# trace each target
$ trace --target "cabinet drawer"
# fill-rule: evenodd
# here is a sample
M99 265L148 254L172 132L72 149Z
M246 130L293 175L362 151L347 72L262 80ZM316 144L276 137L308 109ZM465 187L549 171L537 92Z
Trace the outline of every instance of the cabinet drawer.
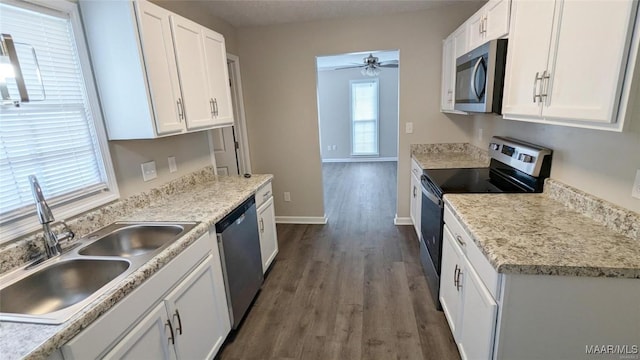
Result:
M268 182L268 183L264 185L259 189L257 190L255 195L256 207L257 208L269 199L273 194L271 181Z
M416 176L417 179L420 180L422 173L423 175L423 170L415 159L412 158L411 163L411 171L414 176Z
M444 222L451 232L456 242L461 248L467 259L491 294L497 300L499 293L499 275L493 266L489 262L476 243L471 238L469 234L464 229L461 223L457 220L449 207L445 205L444 218Z

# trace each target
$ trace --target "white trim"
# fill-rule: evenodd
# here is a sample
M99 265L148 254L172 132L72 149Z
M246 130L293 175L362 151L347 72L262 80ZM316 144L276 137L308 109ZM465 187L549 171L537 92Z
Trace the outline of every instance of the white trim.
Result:
M413 225L413 223L410 217L398 217L396 213L396 215L394 219L394 225Z
M322 163L343 163L366 162L385 162L398 161L398 157L355 157L351 158L342 158L322 159Z
M110 152L100 104L85 35L78 4L70 1L59 1L27 0L32 4L45 9L51 9L68 14L78 55L89 108L90 107L101 158L102 158L108 190L96 195L86 197L75 201L71 201L59 206L51 206L53 214L57 220L67 219L119 199L120 195ZM0 234L0 243L5 243L25 234L41 229L35 210L33 214L22 219L3 225Z
M239 61L239 57L233 54L227 53L227 64L231 63L231 68L230 79L233 83L232 89L235 89L235 94L237 110L237 117L234 117L234 125L237 131L236 132L237 140L240 146L239 152L243 169L239 169L241 172L248 173L252 172L250 157L250 152L248 140L245 109L244 105L240 66Z
M325 213L325 215L320 217L298 216L275 216L276 223L283 224L319 224L323 225L328 223L328 218Z

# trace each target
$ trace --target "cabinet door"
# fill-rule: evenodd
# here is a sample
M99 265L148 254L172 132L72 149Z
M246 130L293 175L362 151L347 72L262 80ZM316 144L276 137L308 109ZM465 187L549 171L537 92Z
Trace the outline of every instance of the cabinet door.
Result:
M455 78L451 76L453 73L455 77L454 66L454 40L453 36L450 36L443 41L442 73L441 110L446 111L453 110L454 106L453 101L453 86L452 80Z
M511 27L505 74L505 80L502 111L505 118L517 118L521 116L529 118L541 118L541 104L539 99L533 97L539 92L541 82L536 80L536 75L540 76L547 68L547 63L550 46L555 4L553 0L541 0L539 1L515 1L512 5Z
M420 219L418 213L421 202L418 201L421 200L421 185L419 180L412 173L410 177L411 179L411 187L410 210L410 216L419 241L421 236L420 231Z
M468 38L469 50L473 49L484 43L485 36L484 33L484 29L485 9L484 7L479 10L471 17L467 20L468 24Z
M233 125L233 110L231 101L230 85L227 62L225 42L223 36L211 30L204 29L204 47L206 56L207 70L206 75L210 96L213 108L213 118L215 126L229 125Z
M455 48L453 61L454 67L454 73L455 71L455 62L457 58L465 54L469 51L468 36L468 22L461 26L453 33L454 43L454 50ZM455 87L455 81L454 83L454 89Z
M459 341L459 328L461 305L461 292L462 284L460 283L464 274L460 274L462 265L462 254L457 245L448 227L445 225L443 233L443 244L440 283L440 302L454 338Z
M213 109L209 99L209 91L205 77L207 67L203 44L203 28L198 24L178 16L171 15L171 21L176 52L177 65L181 88L183 97L182 98L187 128L190 130L214 125L213 124Z
M543 110L543 118L553 120L579 120L600 123L608 123L615 122L617 113L632 30L634 23L637 1L627 0L618 1L562 1L557 6L559 25L554 33L554 41L550 56L548 93Z
M264 274L274 259L278 252L278 247L273 200L273 196L266 201L266 202L262 204L258 210L258 222L261 252L263 271Z
M484 7L486 11L485 14L485 26L484 31L485 41L487 41L500 38L508 34L509 30L510 7L511 1L509 0L490 0Z
M461 322L458 340L460 352L462 359L490 359L492 355L497 312L498 306L476 273L465 259L465 263L463 271L464 281L462 284L463 297Z
M163 360L175 359L175 353L172 345L170 324L167 316L164 304L160 303L119 342L110 352L105 355L104 359L165 359Z
M135 1L141 43L150 96L153 105L157 134L164 134L175 133L184 131L184 125L180 116L181 110L179 108L180 90L169 18L170 14L167 10L146 1Z
M179 285L165 299L167 314L174 327L176 352L179 359L210 359L214 357L230 330L230 322L228 313L219 257L215 252L210 255Z

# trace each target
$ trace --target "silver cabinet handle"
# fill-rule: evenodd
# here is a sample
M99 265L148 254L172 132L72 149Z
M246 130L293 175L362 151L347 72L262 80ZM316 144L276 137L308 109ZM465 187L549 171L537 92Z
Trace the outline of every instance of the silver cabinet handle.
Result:
M466 243L463 241L461 236L460 235L456 235L456 240L460 245L461 246L466 246Z
M268 199L271 195L271 192L269 191L263 194L263 200L264 200Z
M459 268L458 271L456 278L456 288L459 292L462 287L462 285L460 281L460 277L462 274L461 268Z
M457 263L454 270L454 285L456 288L457 290L458 286L458 274L457 276L459 269Z
M486 33L487 31L487 26L488 18L486 15L483 20L483 33L487 34Z
M479 24L479 34L482 34L482 28L483 20L482 18Z
M550 73L546 70L545 70L542 75L540 79L541 80L540 95L540 99L542 102L542 98L546 98L548 95L548 85L550 77Z
M214 112L215 112L214 109L214 103L212 98L211 97L209 101L211 113L212 118L214 115L215 117Z
M175 339L174 334L173 327L170 320L168 318L167 321L165 324L165 329L168 325L170 332L170 336L168 339L168 340L171 344L175 344Z
M264 221L262 217L260 219L260 231L261 233L264 232Z
M413 196L415 199L416 195L416 189L417 191L416 186L414 186L413 189Z
M181 123L185 116L184 113L184 109L182 101L181 97L180 99L179 97L177 101L178 111L178 116Z
M178 323L178 327L176 327L176 331L178 332L178 335L182 335L183 330L182 332L183 326L182 328L181 318L178 309L176 309L174 314L173 316L174 320L177 316Z
M216 118L219 114L217 99L218 98L214 98L214 103L215 113Z
M537 85L538 81L542 80L542 78L543 77L539 76L539 72L536 72L534 79L533 90L533 102L536 103L536 101L537 97L540 101L541 99L541 95L537 94Z

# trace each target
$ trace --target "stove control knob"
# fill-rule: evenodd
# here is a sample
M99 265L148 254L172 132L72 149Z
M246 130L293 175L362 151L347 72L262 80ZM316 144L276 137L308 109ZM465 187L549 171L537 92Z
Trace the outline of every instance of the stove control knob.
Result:
M520 154L518 159L521 161L526 162L524 163L529 163L533 162L533 157L530 155L524 154Z
M500 148L500 144L496 143L490 143L490 149L494 150L498 150Z

